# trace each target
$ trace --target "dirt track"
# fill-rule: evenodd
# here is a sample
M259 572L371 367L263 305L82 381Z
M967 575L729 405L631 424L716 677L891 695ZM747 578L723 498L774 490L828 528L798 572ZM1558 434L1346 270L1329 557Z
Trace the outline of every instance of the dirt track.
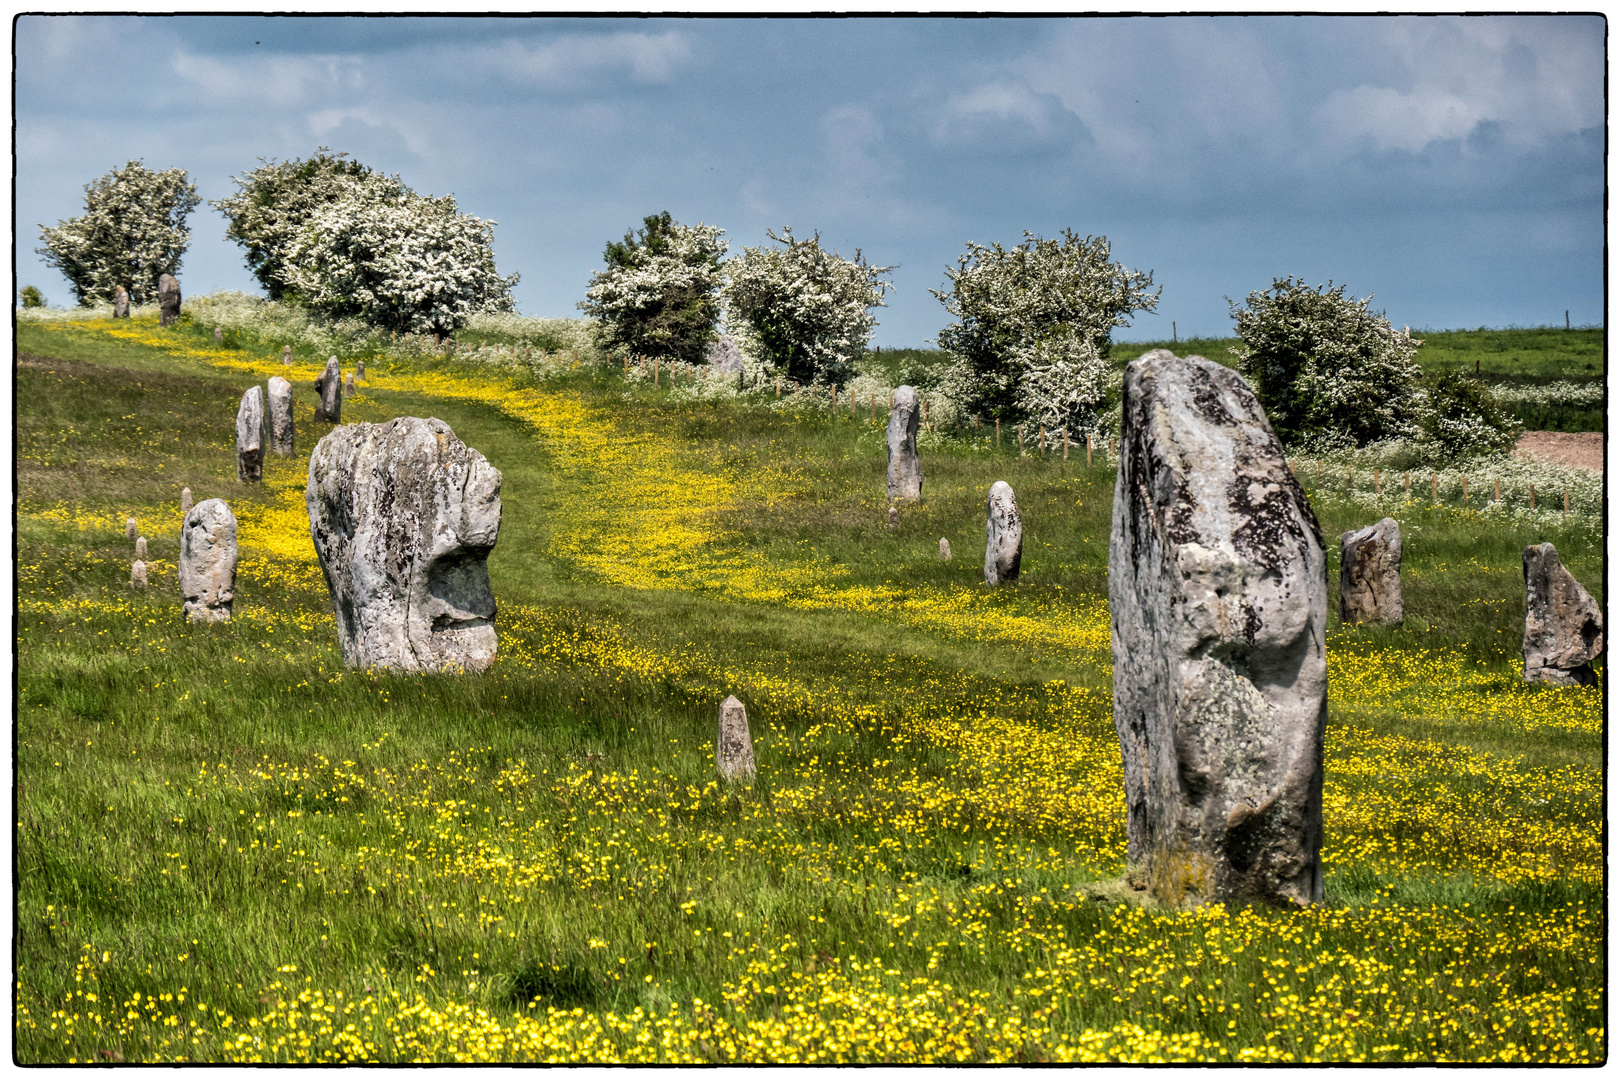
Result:
M1586 468L1600 473L1604 471L1604 451L1603 434L1598 432L1565 433L1561 432L1533 431L1522 434L1515 444L1515 454L1553 463Z

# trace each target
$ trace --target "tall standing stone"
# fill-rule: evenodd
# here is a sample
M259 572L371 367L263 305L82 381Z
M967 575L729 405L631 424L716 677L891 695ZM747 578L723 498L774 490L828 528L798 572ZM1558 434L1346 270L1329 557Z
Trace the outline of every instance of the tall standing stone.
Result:
M1402 624L1404 613L1400 574L1402 555L1402 538L1398 523L1387 516L1374 525L1341 534L1340 617L1342 623L1372 623L1392 626Z
M918 397L915 388L907 385L896 389L893 395L887 433L888 454L887 483L887 498L914 501L921 499L922 477L916 443L919 421Z
M488 582L487 559L497 540L501 516L500 473L439 419L400 417L382 424L353 424L339 427L321 439L311 455L306 499L315 549L330 589L343 657L348 666L408 671L487 668L496 657L495 601Z
M185 517L180 536L179 577L185 614L190 621L223 622L230 620L234 598L234 581L238 558L237 545L237 522L227 504L222 499L214 498L199 502Z
M948 538L941 537L938 548L938 552L939 558L943 561L950 561L952 557L952 551Z
M295 436L291 382L280 376L273 376L268 381L268 426L270 451L278 455L289 456L295 452Z
M744 705L734 696L729 696L720 706L716 750L717 769L723 780L749 784L754 780L756 772L750 732Z
M126 287L119 285L115 293L113 308L113 318L128 318L130 305L129 293Z
M985 581L989 585L994 586L1018 578L1021 562L1022 534L1021 516L1018 510L1013 490L1005 481L998 481L991 487L987 501L987 543L984 566Z
M145 588L148 584L148 578L146 564L142 559L138 558L132 562L130 585L135 588Z
M180 511L184 517L193 507L193 497L190 487L183 487L181 494L180 505Z
M143 536L138 536L135 543L135 558L139 560L145 560L147 557L147 539Z
M315 412L315 419L328 421L334 424L341 423L341 376L337 358L333 355L328 361L321 376L314 381L314 388L319 396Z
M172 275L165 273L159 277L157 293L159 306L159 326L168 327L177 321L181 310L181 292L178 282Z
M1257 399L1236 372L1196 356L1182 359L1160 348L1129 364L1124 380L1122 441L1114 501L1108 575L1114 668L1114 720L1122 748L1130 877L1164 903L1217 899L1305 905L1322 900L1321 825L1323 739L1326 716L1326 560L1319 526Z
M1526 591L1526 612L1522 651L1524 662L1523 679L1560 686L1593 685L1598 681L1589 663L1603 652L1603 614L1592 597L1562 564L1552 543L1527 546L1521 555Z
M265 416L263 388L255 384L247 390L242 397L236 422L237 464L238 480L245 482L259 482L262 478L264 447Z
M137 520L133 517L129 517L126 521L126 538L133 543L139 535Z

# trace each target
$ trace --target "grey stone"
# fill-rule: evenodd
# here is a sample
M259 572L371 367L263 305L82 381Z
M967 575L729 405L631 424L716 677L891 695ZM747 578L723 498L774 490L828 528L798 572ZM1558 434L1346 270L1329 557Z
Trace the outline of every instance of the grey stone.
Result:
M357 362L354 374L355 379L361 381L366 380L364 358L360 358Z
M1128 365L1124 379L1122 439L1114 499L1108 574L1114 670L1114 722L1122 747L1129 879L1169 905L1210 900L1305 905L1322 900L1322 768L1326 705L1325 629L1327 618L1326 560L1319 526L1258 401L1236 371L1196 357L1181 359L1159 348Z
M192 621L221 622L230 621L234 597L234 581L238 558L237 545L237 522L227 504L222 499L214 498L201 501L187 513L182 526L179 549L179 577L185 615Z
M991 487L987 500L987 543L984 566L985 582L992 586L1017 579L1020 570L1022 541L1021 516L1017 507L1013 490L1005 481L998 481Z
M244 392L236 421L237 474L240 482L259 482L262 478L265 420L264 395L262 386L254 385Z
M1404 614L1400 574L1402 554L1402 538L1398 523L1386 516L1374 525L1341 534L1340 617L1342 623L1372 623L1392 626L1401 624Z
M382 424L353 424L339 427L320 440L311 455L306 497L314 545L330 590L343 656L348 666L408 671L487 668L496 657L495 601L488 582L487 559L497 540L501 516L500 473L439 419L400 417Z
M147 557L147 539L143 536L138 536L135 542L135 557L139 560L145 560Z
M894 506L890 506L887 510L886 521L887 527L892 529L898 527L899 523L899 512L898 508Z
M1589 663L1603 652L1603 613L1588 592L1561 563L1553 543L1527 546L1521 555L1526 591L1526 611L1522 653L1524 661L1523 679L1560 686L1596 685L1597 679Z
M126 287L120 285L116 290L113 307L113 318L129 318L130 301L129 293Z
M188 513L192 509L193 503L193 498L191 490L187 487L183 487L181 494L180 505L180 512L184 515Z
M734 696L730 696L720 705L716 753L717 769L723 780L751 784L757 774L745 706Z
M130 585L136 588L145 588L148 584L147 568L145 563L142 559L138 558L132 563Z
M943 561L950 561L952 557L951 546L947 538L941 537L939 544L939 558Z
M172 325L179 317L181 309L181 292L178 282L172 275L165 273L159 277L157 293L159 306L159 326L166 327Z
M918 397L915 388L908 385L897 388L893 395L887 431L888 458L887 479L887 494L890 499L920 500L922 485L922 476L916 443L919 421Z
M719 374L736 374L742 372L744 365L742 356L734 340L728 336L722 336L716 341L709 344L706 349L706 360L712 372Z
M139 536L139 532L136 518L130 516L126 521L126 538L133 543Z
M284 366L291 366L291 360L292 350L290 345L284 345L283 356L283 360Z
M278 455L287 456L295 454L295 432L292 399L292 384L282 376L273 376L268 381L268 426L270 451Z
M328 361L321 376L314 380L314 388L319 396L315 411L315 420L320 421L328 421L334 424L341 423L341 376L337 358L333 355Z
M213 337L215 345L221 345L223 342L223 329L216 327L213 332Z

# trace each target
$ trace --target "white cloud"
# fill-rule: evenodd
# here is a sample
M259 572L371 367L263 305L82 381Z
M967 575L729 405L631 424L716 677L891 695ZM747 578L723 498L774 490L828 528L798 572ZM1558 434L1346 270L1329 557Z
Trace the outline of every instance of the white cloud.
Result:
M275 106L295 106L313 100L325 100L336 94L352 95L365 89L364 63L359 57L338 55L322 56L273 55L261 58L232 57L226 60L182 50L176 50L169 69L212 104L253 104Z
M536 45L516 40L471 49L480 62L514 80L550 86L566 86L596 75L622 73L641 84L666 84L692 59L691 42L684 33L671 31L659 34L624 32L591 35L575 34L560 36Z

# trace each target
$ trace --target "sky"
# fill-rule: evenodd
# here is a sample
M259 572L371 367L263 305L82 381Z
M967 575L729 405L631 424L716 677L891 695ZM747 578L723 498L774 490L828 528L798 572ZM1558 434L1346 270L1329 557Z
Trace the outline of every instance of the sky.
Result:
M223 198L260 159L304 159L326 145L431 195L454 194L463 212L493 220L497 268L522 274L514 295L524 315L573 315L606 244L657 211L725 228L733 255L783 227L894 270L874 343L925 348L950 319L934 295L969 242L1018 244L1024 233L1106 235L1118 263L1152 274L1161 298L1115 340L1231 335L1230 305L1286 276L1345 285L1398 325L1428 329L1603 322L1605 21L1597 16L647 19L180 16L23 16L14 21L16 284L37 284L54 306L72 303L68 282L35 254L40 227L82 213L84 185L130 160L186 169L204 201ZM204 203L191 217L192 239L178 277L187 296L226 289L260 293L219 213Z

